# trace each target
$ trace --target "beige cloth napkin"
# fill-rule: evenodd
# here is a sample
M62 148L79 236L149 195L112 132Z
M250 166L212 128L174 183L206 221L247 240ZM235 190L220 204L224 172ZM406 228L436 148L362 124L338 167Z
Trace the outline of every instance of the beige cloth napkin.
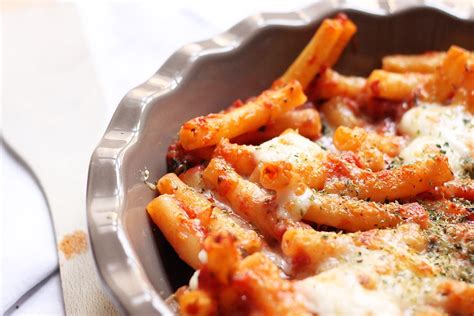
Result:
M87 230L85 203L87 173L90 156L104 129L105 108L87 47L81 32L81 26L75 7L69 4L44 3L36 6L24 5L2 9L2 78L3 137L26 161L39 178L48 198L54 224L59 253L59 258L62 286L66 312L70 315L111 315L117 312L103 292L95 271Z

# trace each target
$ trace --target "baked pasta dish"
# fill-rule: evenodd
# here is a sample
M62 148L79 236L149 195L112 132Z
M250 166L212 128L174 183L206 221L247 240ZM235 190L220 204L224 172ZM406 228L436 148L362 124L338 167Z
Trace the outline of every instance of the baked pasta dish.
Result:
M341 14L333 18L324 20L308 44L286 71L265 92L244 101L238 100L221 112L195 118L184 123L166 156L169 172L156 182L157 197L147 205L147 212L183 261L196 270L188 285L178 289L174 296L181 315L474 315L474 118L474 52L453 45L446 50L414 55L390 55L383 58L380 69L373 70L367 78L338 73L332 68L358 28L347 16Z

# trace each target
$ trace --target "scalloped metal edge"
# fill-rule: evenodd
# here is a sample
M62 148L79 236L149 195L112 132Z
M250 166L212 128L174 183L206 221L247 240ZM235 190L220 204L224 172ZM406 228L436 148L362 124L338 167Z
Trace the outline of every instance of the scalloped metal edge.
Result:
M343 0L336 0L317 3L296 11L287 13L261 13L246 18L225 32L217 35L210 39L186 45L176 51L149 80L127 93L120 103L104 135L92 156L89 169L87 197L87 215L92 247L98 272L110 296L123 314L150 313L172 314L165 302L153 288L124 233L118 216L123 210L125 200L121 169L121 163L127 150L134 144L140 135L141 127L141 118L148 114L148 106L151 102L175 89L191 70L195 61L203 56L224 54L243 46L263 28L273 25L293 27L307 26L316 20L341 10L352 10L371 15L387 16L422 7L426 7L441 11L457 19L474 21L474 5L468 11L459 11L437 0L412 0L393 2L378 0L378 6L365 7L359 4L347 2ZM103 179L114 179L106 184L107 189L101 192L101 197L93 196L99 176ZM112 251L98 251L98 244L107 244ZM125 115L128 120L121 120Z

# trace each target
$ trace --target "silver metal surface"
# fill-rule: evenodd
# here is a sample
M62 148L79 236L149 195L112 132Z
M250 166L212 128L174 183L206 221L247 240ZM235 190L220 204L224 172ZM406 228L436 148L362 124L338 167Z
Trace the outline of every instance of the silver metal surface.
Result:
M452 43L474 50L474 9L472 5L459 11L443 2L407 0L403 1L380 1L378 6L362 10L341 1L325 1L295 12L281 14L263 13L246 18L226 32L207 40L187 45L175 52L149 80L129 92L120 103L103 137L93 155L90 164L87 197L88 224L98 271L109 293L124 314L171 314L164 300L179 286L187 282L190 271L177 257L161 234L150 221L144 207L156 195L143 183L140 171L146 168L150 171L150 179L155 180L166 172L165 157L168 146L175 136L181 124L192 117L218 111L227 106L235 99L249 97L268 87L285 69L305 45L322 19L338 12L346 12L359 28L354 43L346 50L336 68L347 74L367 75L371 69L378 67L382 56L392 53L415 53L431 50L446 50Z

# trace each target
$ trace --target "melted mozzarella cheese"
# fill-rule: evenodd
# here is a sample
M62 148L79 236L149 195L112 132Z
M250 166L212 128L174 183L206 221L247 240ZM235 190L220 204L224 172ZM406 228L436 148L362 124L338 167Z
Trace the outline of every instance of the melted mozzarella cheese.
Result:
M199 259L202 264L206 264L208 261L208 255L206 251L207 250L201 249L199 253L198 252L198 257Z
M420 264L424 267L430 266L423 255L410 251L409 244L415 248L421 237L422 232L418 224L405 224L400 226L393 232L387 231L380 236L383 247L379 250L369 249L364 246L353 244L347 246L345 253L335 257L329 256L318 263L317 274L295 282L294 287L299 299L309 311L321 315L413 315L417 311L431 310L430 302L436 299L438 285L444 281L444 277L421 277L406 266L406 262L416 265Z
M196 290L198 289L198 285L199 281L198 282L200 271L201 270L196 270L193 274L191 278L190 277L189 285L189 289L192 290Z
M383 315L401 315L402 312L392 298L383 292L372 289L364 288L360 283L356 274L349 270L334 269L325 273L299 281L295 282L295 289L301 296L303 304L312 312L321 315L378 315L383 311Z
M295 289L299 296L300 300L309 311L321 315L336 315L340 316L351 315L412 315L414 310L419 309L429 308L429 302L435 297L437 286L442 282L444 278L432 277L419 278L411 269L402 269L398 267L397 259L385 251L369 250L363 247L356 247L359 255L347 255L337 261L331 257L325 260L319 270L320 274L295 282ZM392 245L404 245L398 241L394 240Z
M290 186L290 187L277 191L277 198L278 210L280 217L288 217L295 220L301 220L307 212L315 198L312 190L308 188L300 195L295 194L296 189Z
M474 117L465 110L463 106L443 106L435 104L425 104L407 111L402 118L399 127L402 132L411 138L411 143L401 151L400 157L403 158L405 163L412 163L416 161L426 159L440 152L445 153L449 161L450 167L457 177L463 175L463 161L470 157L474 157Z
M325 156L325 151L317 144L293 131L283 134L266 142L261 144L255 152L255 157L258 162L270 162L285 161L294 164L310 163L315 160Z
M284 161L290 163L295 171L299 168L304 168L308 166L316 166L325 160L326 152L317 144L293 131L289 131L262 144L261 144L255 152L255 158L259 163L263 163ZM298 183L291 183L287 188L277 191L277 199L278 209L280 217L284 217L291 218L295 220L301 220L311 205L311 202L314 198L312 190L308 188L301 195L295 194Z

